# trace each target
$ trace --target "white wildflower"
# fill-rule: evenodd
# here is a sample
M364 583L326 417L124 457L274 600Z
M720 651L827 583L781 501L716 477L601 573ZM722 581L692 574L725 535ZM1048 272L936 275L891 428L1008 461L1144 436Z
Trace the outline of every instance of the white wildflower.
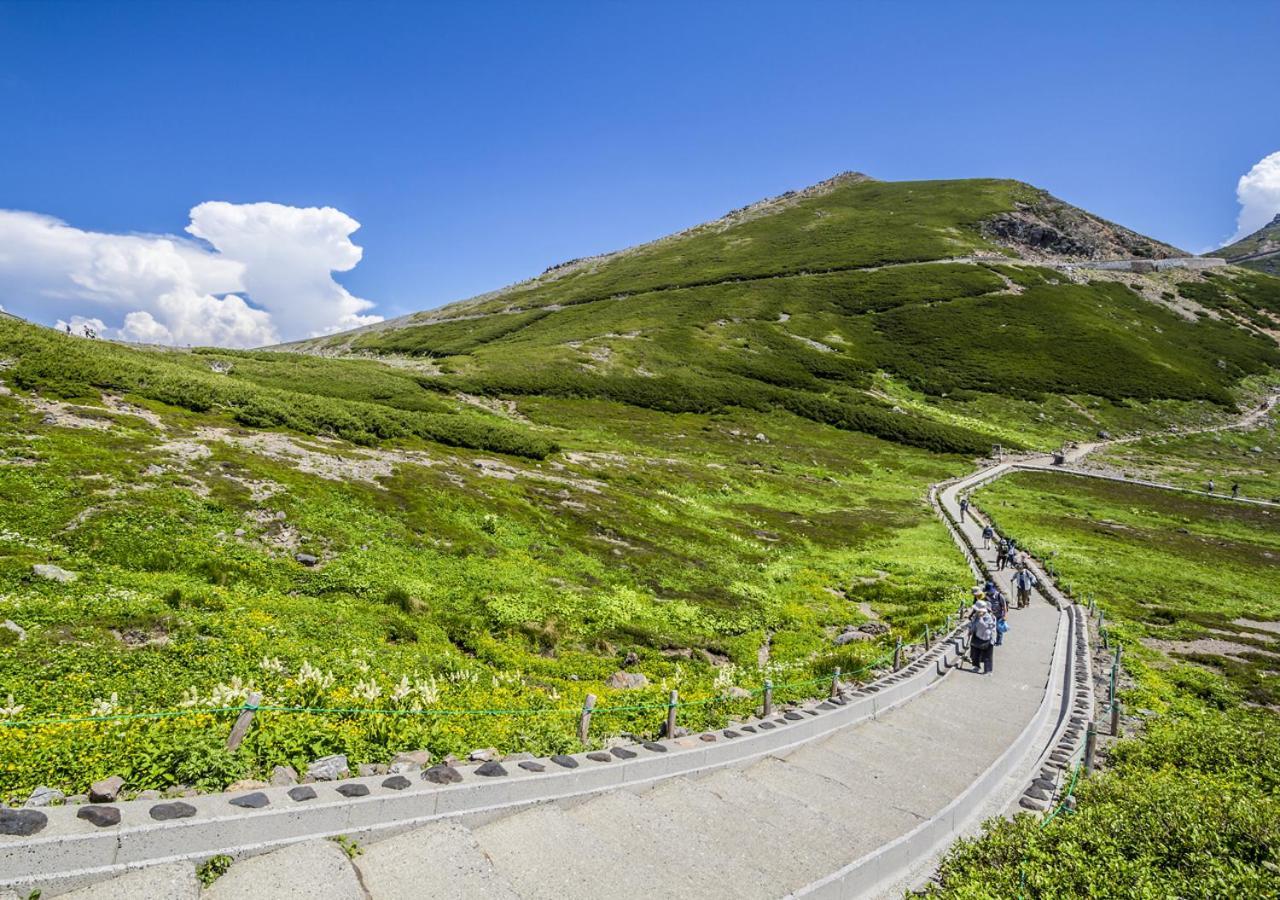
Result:
M334 680L332 674L326 673L319 669L313 666L308 662L304 661L298 673L298 682L302 684L313 683L317 685L320 689L325 689L331 686Z
M407 676L403 675L398 683L392 690L390 697L394 702L399 703L414 693L414 689Z
M431 676L425 681L418 679L414 688L424 704L429 706L439 702L439 687L435 676Z
M273 657L266 657L264 656L260 663L260 668L265 672L277 674L283 674L285 671L285 665L279 658Z
M118 707L119 701L117 692L113 692L109 698L96 698L91 706L89 714L92 716L108 716L114 714Z
M184 690L182 698L178 705L183 708L189 708L203 705L197 688L193 685Z
M382 694L382 687L375 681L371 678L370 680L357 682L353 689L353 694L358 697L373 702Z
M25 709L25 705L16 703L14 695L9 692L5 706L0 706L0 717L15 717L21 714Z
M219 684L214 687L210 699L210 705L214 707L231 707L241 705L245 702L252 691L250 687L242 681L241 676L234 676L228 684Z

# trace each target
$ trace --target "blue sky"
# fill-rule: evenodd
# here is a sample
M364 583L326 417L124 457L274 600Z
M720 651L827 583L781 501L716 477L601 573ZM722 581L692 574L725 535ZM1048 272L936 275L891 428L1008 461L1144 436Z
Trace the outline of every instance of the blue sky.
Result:
M289 219L290 249L247 262L238 289L251 310L296 273L349 315L392 315L438 305L529 276L560 260L635 244L849 168L887 179L993 176L1023 178L1104 216L1197 252L1236 231L1236 179L1280 146L1274 55L1280 43L1280 5L1274 2L1109 4L809 3L73 3L0 0L0 208L54 217L88 234L185 234L193 207L211 200L203 230L228 255L239 205L264 202L255 218L276 229L287 207L332 207L361 225L348 239L364 250L362 261L344 271L346 218L321 223L323 253L305 243L313 222ZM102 297L80 311L77 291L45 290L42 280L74 253L69 248L38 273L0 281L0 306L48 321L90 312L114 325L126 307ZM195 279L195 293L215 295L220 276ZM302 308L293 308L286 338L303 325ZM276 259L297 256L295 269L279 269ZM347 304L338 292L376 305Z

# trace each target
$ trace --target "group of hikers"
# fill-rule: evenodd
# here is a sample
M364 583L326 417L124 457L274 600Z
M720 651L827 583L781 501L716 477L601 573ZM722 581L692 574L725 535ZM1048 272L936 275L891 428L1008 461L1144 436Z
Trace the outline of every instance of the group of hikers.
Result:
M1240 499L1240 484L1237 482L1232 484L1231 491L1231 499ZM1215 482L1213 479L1209 479L1207 483L1207 494L1215 494Z
M970 641L970 659L975 671L990 674L993 668L994 648L1003 644L1005 635L1009 629L1008 616L1011 607L1010 602L993 578L989 576L984 585L973 588L973 603L968 622ZM995 541L997 572L1012 567L1011 585L1016 594L1016 609L1022 609L1030 605L1032 591L1038 583L1038 578L1031 569L1027 553L1019 548L1013 538L999 539L991 525L987 524L982 531L983 549L990 549ZM960 500L961 522L965 520L970 505L967 497Z

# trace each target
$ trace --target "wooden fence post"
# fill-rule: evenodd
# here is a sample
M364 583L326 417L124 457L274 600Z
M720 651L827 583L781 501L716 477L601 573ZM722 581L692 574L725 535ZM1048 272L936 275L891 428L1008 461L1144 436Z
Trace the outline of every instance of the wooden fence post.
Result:
M924 625L924 649L926 652L930 649L931 643L931 636L928 624Z
M1120 718L1122 710L1122 704L1118 702L1114 702L1111 708L1111 719L1110 723L1111 735L1118 738L1120 731Z
M578 725L578 738L580 743L587 744L590 724L593 710L597 699L594 694L587 694L583 706Z
M255 713L262 700L262 695L256 692L251 693L244 704L245 708L239 715L236 720L226 742L226 750L234 752L242 742L250 727Z
M675 736L678 701L678 691L673 689L669 695L665 736L671 738Z
M1094 771L1096 747L1096 724L1091 720L1088 724L1086 733L1084 757L1084 769L1086 776L1091 775Z
M840 679L841 671L840 667L836 667L833 676L829 696L830 699L834 699L839 696L840 684Z
M773 685L771 679L766 679L764 683L763 706L762 718L767 718L772 715L773 709Z
M893 671L897 671L901 668L902 660L902 648L903 650L902 638L899 636L896 643L893 659Z

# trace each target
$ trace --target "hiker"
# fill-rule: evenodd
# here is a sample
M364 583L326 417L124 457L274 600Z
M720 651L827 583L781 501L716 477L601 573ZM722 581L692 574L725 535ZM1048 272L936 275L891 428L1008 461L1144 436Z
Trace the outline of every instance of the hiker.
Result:
M997 571L1003 571L1008 561L1011 550L1009 541L999 541L997 545Z
M1231 493L1232 499L1239 499L1240 491L1240 486L1238 482L1237 483L1233 483Z
M964 523L966 518L966 514L969 507L969 501L967 497L962 497L959 502L960 516L960 522Z
M992 668L994 641L997 631L996 619L991 615L986 601L978 600L974 605L969 623L970 639L970 657L976 673L981 668L983 674L991 674Z
M1007 621L1008 601L999 589L995 588L988 596L987 603L988 609L996 621L995 646L1002 645L1004 633L1007 628Z
M1011 579L1017 594L1017 603L1016 608L1022 609L1028 607L1030 603L1031 591L1036 584L1038 580L1024 562L1020 562L1017 570Z
M993 527L989 524L984 527L982 532L983 542L983 549L990 549L990 543L995 533Z
M1207 483L1207 491L1210 495L1214 493L1215 483L1213 479L1209 479Z

